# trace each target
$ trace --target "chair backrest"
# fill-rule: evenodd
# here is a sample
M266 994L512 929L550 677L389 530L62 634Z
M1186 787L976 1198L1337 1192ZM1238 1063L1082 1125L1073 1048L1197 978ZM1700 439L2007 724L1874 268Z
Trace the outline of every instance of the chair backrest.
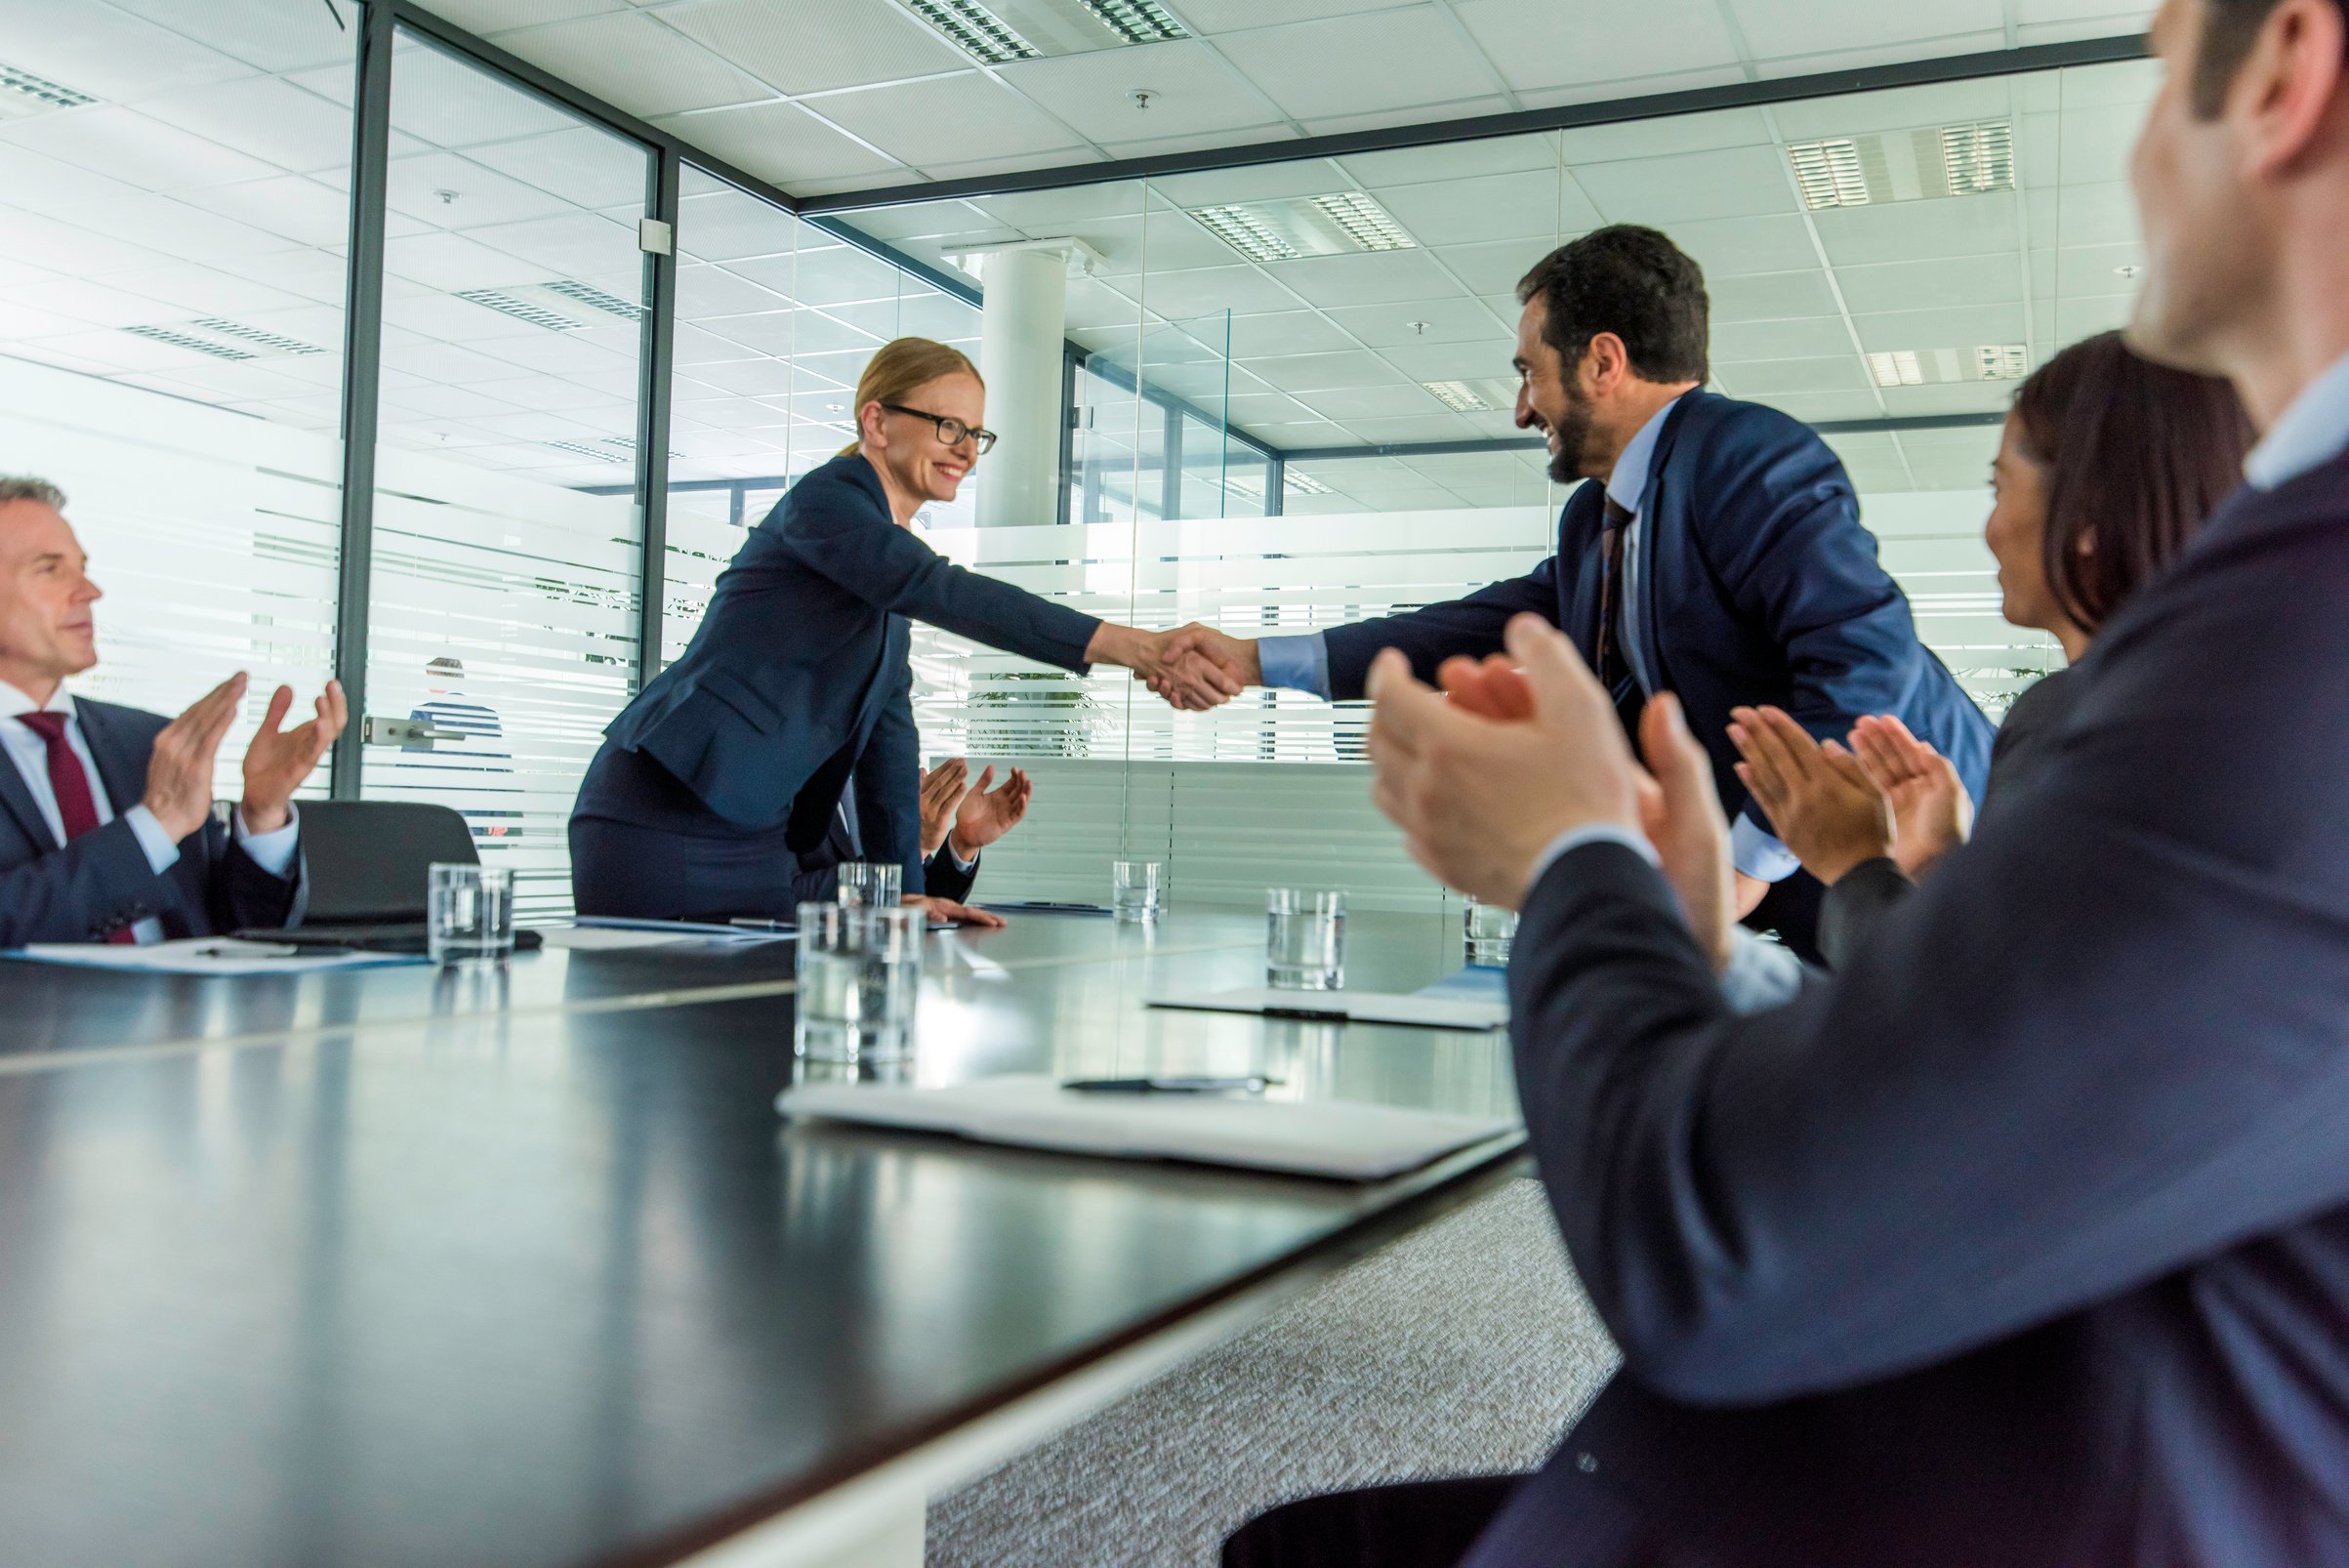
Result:
M308 863L309 885L306 920L309 925L424 920L426 916L429 868L434 862L479 863L470 828L459 811L424 802L305 801L300 804L302 848Z

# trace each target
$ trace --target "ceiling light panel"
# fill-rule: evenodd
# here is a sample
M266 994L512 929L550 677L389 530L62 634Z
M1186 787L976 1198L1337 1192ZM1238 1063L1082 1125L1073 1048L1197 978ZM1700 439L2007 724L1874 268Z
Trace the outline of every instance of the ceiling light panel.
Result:
M1093 52L1189 38L1188 29L1156 0L906 0L913 11L971 57L989 64Z
M2019 381L2030 373L2030 354L2025 345L1982 345L1958 349L1914 350L1872 352L1866 356L1875 385L1885 388L1964 382Z
M209 317L181 323L133 325L122 329L129 335L228 361L307 356L325 352L320 346L226 318Z
M1416 239L1372 198L1355 191L1312 196L1284 198L1188 209L1190 216L1249 260L1261 263L1324 256L1418 248Z
M1043 58L1044 53L985 7L968 0L906 0L910 10L950 41L985 65Z
M0 120L23 118L42 113L87 105L98 102L95 98L18 66L0 62Z
M537 284L457 291L456 297L553 331L578 331L593 324L598 313L635 323L644 315L641 306L582 281L563 279Z
M1806 208L1818 210L1988 193L2015 188L2012 127L2008 121L1985 121L1947 126L1790 144L1787 149Z
M1508 379L1446 380L1422 382L1421 386L1430 394L1457 412L1467 413L1512 411L1515 405L1516 384Z

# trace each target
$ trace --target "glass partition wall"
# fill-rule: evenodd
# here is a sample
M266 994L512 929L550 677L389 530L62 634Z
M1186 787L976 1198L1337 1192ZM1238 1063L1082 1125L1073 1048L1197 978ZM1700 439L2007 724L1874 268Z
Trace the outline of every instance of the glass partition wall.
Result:
M309 689L357 657L375 719L421 719L451 738L347 754L336 794L441 801L467 813L485 854L516 866L534 914L567 908L566 811L600 729L644 676L688 645L717 574L795 481L849 440L855 378L880 344L911 332L982 353L989 258L1045 247L1065 262L1060 433L998 448L958 496L915 523L942 554L1093 613L1155 627L1200 618L1240 636L1300 634L1437 600L1530 568L1550 551L1563 489L1514 414L1515 283L1547 249L1608 222L1659 226L1705 267L1712 306L1711 390L1774 405L1818 427L1841 456L1926 639L1992 711L2060 656L2047 640L2004 625L1980 529L1998 423L2015 382L2063 345L2124 320L2139 257L2122 163L2153 80L2144 63L2106 64L1252 166L800 215L790 198L549 78L515 79L413 5L377 5L400 22L383 103L355 91L353 24L306 0L176 10L58 0L74 24L16 42L9 63L48 86L0 120L0 195L13 244L0 268L0 469L57 478L109 589L90 692L174 711L233 667ZM1165 858L1178 900L1253 902L1269 882L1339 883L1364 906L1431 907L1439 897L1366 801L1359 706L1258 690L1211 715L1176 715L1115 669L1076 679L924 628L914 645L925 754L1037 774L1031 819L990 852L981 894L1098 898L1118 853ZM353 126L384 115L380 342L345 355L352 254ZM377 456L371 492L343 494L345 404L370 413ZM1021 461L1051 475L1035 516L989 513L986 485ZM346 539L368 566L367 614L335 636ZM648 227L666 156L681 159L673 234ZM659 268L674 268L674 315L657 309Z

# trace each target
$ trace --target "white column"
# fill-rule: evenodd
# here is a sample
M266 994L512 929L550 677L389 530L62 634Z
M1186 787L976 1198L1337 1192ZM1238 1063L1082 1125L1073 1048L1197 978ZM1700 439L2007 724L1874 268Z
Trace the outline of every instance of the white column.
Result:
M979 526L1042 525L1056 520L1062 427L1066 256L1056 249L1005 250L988 255L984 269L980 371L987 385L987 423L1002 438L982 464L977 517Z

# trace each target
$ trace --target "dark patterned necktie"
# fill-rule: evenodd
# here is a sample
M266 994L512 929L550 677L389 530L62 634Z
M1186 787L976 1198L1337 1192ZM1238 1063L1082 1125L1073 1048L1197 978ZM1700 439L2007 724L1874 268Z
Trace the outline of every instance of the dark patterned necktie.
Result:
M54 712L31 712L17 717L45 743L49 778L67 844L102 826L88 774L67 740L67 715ZM116 944L129 944L137 940L128 927L112 930L106 940Z
M1631 513L1609 495L1604 500L1606 524L1601 533L1602 576L1598 631L1595 648L1595 672L1602 684L1612 692L1621 679L1630 671L1620 642L1623 586L1623 557Z

